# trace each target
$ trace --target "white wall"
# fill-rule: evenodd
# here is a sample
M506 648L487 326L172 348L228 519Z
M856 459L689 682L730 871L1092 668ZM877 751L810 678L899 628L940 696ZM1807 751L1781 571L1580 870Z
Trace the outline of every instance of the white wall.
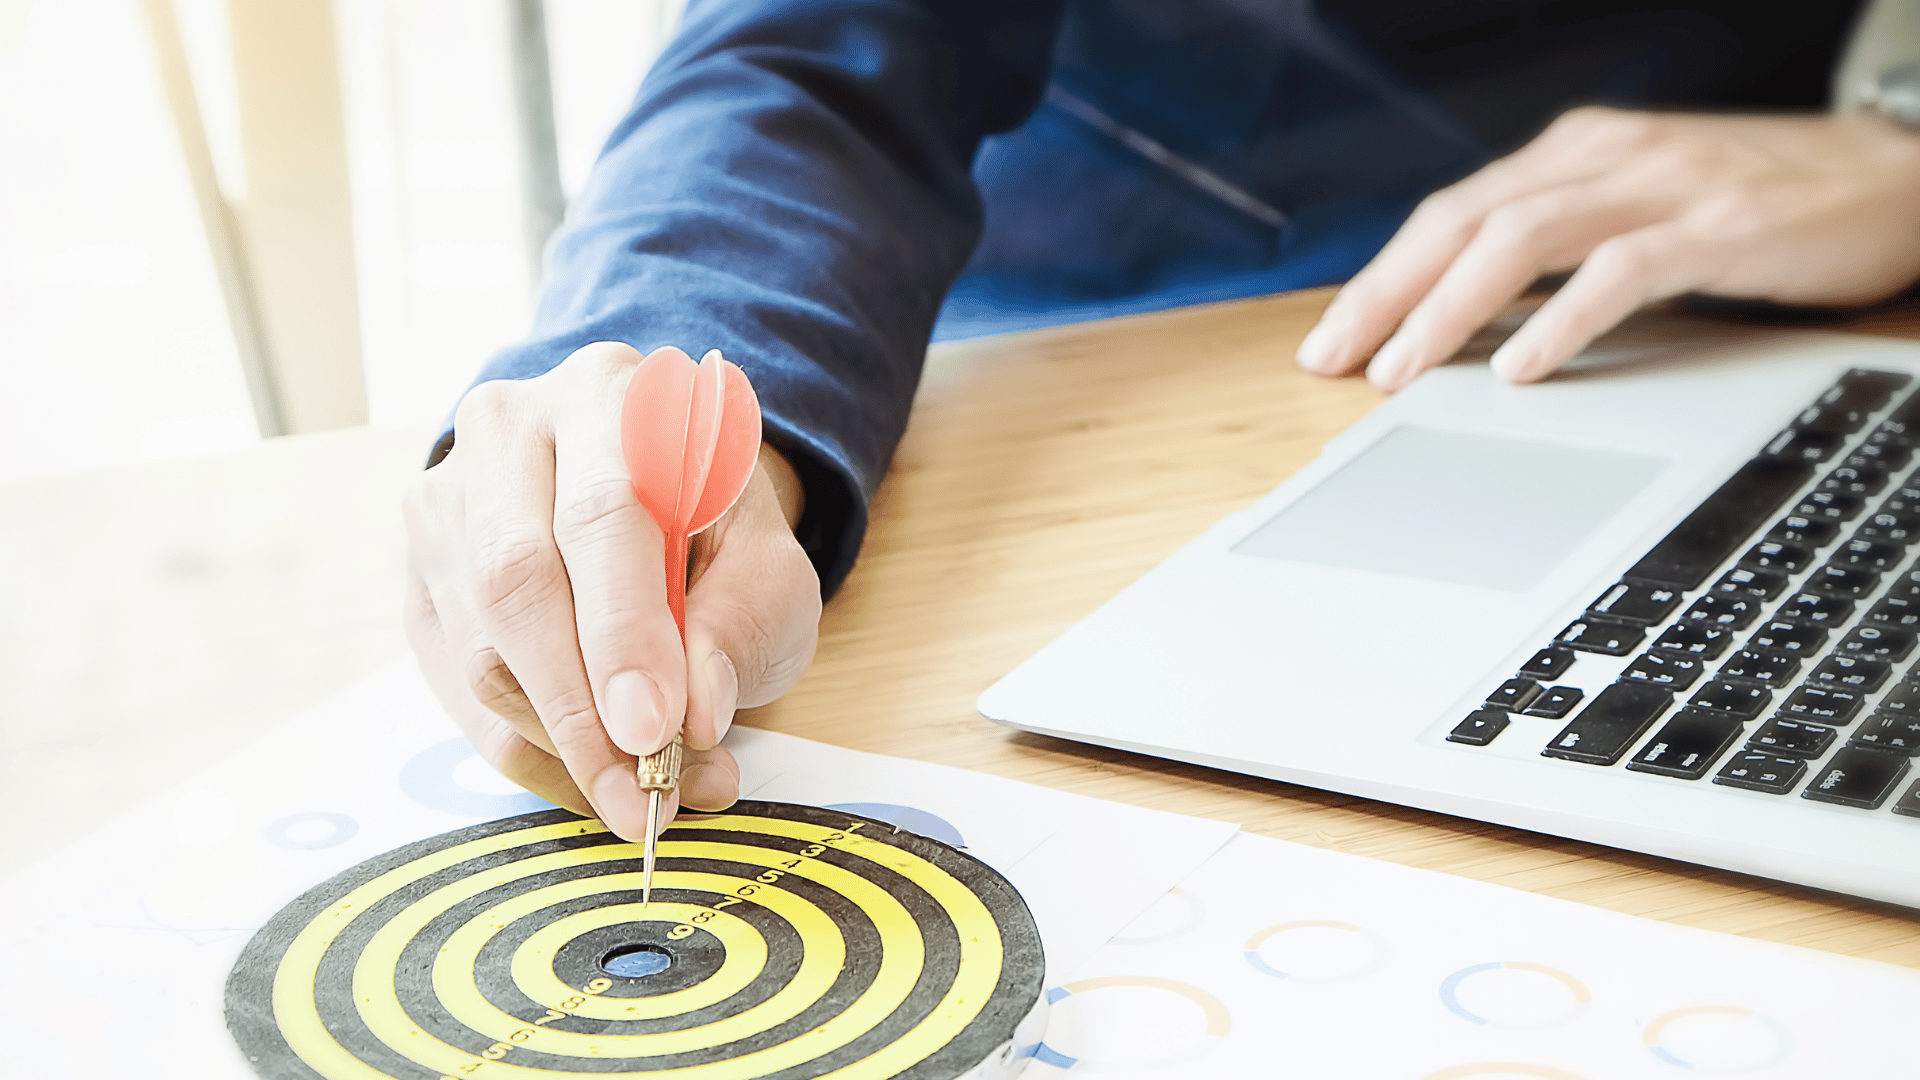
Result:
M0 478L239 448L255 442L252 418L176 142L160 100L152 55L136 0L0 0ZM525 331L533 293L521 242L503 0L336 0L370 418L377 427L407 425L442 418L487 356ZM677 7L673 0L547 0L563 184L577 192L607 131L623 112ZM223 0L174 0L224 193L244 203Z

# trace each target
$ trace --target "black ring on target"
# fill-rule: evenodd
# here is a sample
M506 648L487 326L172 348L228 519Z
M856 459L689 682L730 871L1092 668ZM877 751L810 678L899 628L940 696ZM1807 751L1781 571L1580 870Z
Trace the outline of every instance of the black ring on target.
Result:
M1039 1001L1044 963L1036 926L1011 885L986 865L946 845L859 815L783 804L743 802L723 814L682 816L661 838L652 905L639 903L640 851L593 821L560 809L491 822L408 845L348 870L290 903L249 942L227 983L227 1023L257 1072L269 1080L331 1080L374 1073L400 1080L675 1073L803 1080L842 1070L848 1079L952 1080L1004 1048ZM635 948L666 954L665 969L639 978L610 974L606 958Z

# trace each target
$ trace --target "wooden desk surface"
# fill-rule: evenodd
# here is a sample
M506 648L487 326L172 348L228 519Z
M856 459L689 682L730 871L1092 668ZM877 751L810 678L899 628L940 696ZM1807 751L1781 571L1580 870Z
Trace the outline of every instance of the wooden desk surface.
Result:
M972 701L988 684L1215 520L1250 503L1302 465L1380 399L1363 381L1313 379L1294 368L1290 354L1327 297L1324 291L936 348L912 425L878 501L863 561L826 613L815 667L786 699L742 715L741 722L858 749L953 764L1114 800L1235 821L1266 835L1479 879L1667 921L1920 967L1920 913L1700 867L1269 781L1013 732L978 716ZM282 439L245 454L54 478L0 488L0 821L0 876L154 795L184 772L283 721L406 651L396 612L405 551L395 503L429 441L426 431L360 431ZM1920 337L1920 314L1909 310L1857 320L1847 328Z

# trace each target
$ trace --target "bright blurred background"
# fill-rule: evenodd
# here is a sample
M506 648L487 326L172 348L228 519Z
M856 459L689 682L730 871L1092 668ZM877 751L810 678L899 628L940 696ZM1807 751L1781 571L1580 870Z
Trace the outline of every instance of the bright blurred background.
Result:
M676 0L0 0L0 480L241 448L260 440L263 414L245 376L250 357L281 394L282 429L415 426L441 420L488 354L522 334L532 310L541 219L579 189L606 133L624 111L646 67L678 17ZM191 88L167 95L168 57L183 63ZM225 215L233 244L223 249L207 207ZM212 174L195 199L195 145ZM182 101L195 113L203 138L181 128ZM241 293L222 288L221 268L236 269ZM534 115L550 95L550 135ZM548 80L537 78L542 35Z

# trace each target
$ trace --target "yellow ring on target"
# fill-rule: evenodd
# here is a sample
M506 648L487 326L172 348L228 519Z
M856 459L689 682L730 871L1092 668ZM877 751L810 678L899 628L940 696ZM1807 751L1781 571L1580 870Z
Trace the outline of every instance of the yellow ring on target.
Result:
M745 1038L797 1016L829 989L845 962L843 944L830 965L802 963L809 977L804 982L798 974L768 1000L716 1024L681 1031L626 1035L589 1035L540 1027L516 1044L532 1051L579 1057L619 1056L637 1051L650 1056L680 1053ZM858 1011L864 1002L880 1002L889 1013L906 1001L924 966L924 946L917 923L903 905L874 883L830 864L814 864L828 878L844 878L833 891L851 901L873 920L882 940L880 970L849 1011ZM448 905L435 902L438 893L422 898L380 929L365 949L356 968L355 991L365 1023L384 1042L407 1053L394 1038L412 1040L416 1035L467 1059L467 1053L419 1032L389 991L402 949ZM452 1018L497 1043L528 1030L528 1023L501 1011L466 982L440 1001ZM766 866L793 859L788 853L720 844L661 843L662 857L703 857L749 862L744 853ZM843 941L829 915L771 884L761 888L749 902L772 892L792 900L792 912L802 914L795 927L809 946ZM809 1047L828 1048L839 1045L823 1037L834 1024L832 1019L807 1035ZM677 887L673 871L657 871L656 882L662 888ZM575 880L594 884L625 877L637 889L639 874ZM525 897L551 896L575 882L521 894ZM362 987L358 976L362 970L388 985ZM531 906L531 910L574 897L564 895ZM445 1067L422 1057L420 1061L445 1071ZM535 1002L553 1008L559 999ZM592 886L575 894L591 894Z
M755 926L731 916L704 925L724 944L728 954L721 968L699 984L666 994L640 998L593 998L572 1013L577 1016L616 1021L665 1018L689 1013L723 1001L747 987L768 962L768 946ZM513 978L518 988L533 1001L559 1000L581 992L558 980L550 962L559 945L583 933L622 922L652 921L646 917L662 906L657 903L643 911L639 905L623 905L579 913L544 927L528 937L513 959ZM684 909L703 910L692 905L675 905ZM683 917L664 921L681 922Z
M919 1024L886 1047L831 1074L843 1078L891 1076L944 1045L967 1026L998 983L1001 961L998 925L977 895L937 866L901 849L824 826L774 819L724 818L703 820L700 828L787 836L817 844L842 833L833 849L891 869L915 882L945 909L960 933L961 962L947 994ZM599 823L565 822L490 836L427 855L363 883L316 915L288 946L274 979L274 1013L289 1046L308 1064L333 1076L373 1080L382 1076L332 1040L316 1010L313 975L328 946L366 908L405 885L470 859L547 839L606 831ZM855 1004L801 1037L740 1058L671 1070L672 1075L755 1074L802 1064L853 1040L872 1026L864 1019L848 1020L873 998L891 999L888 1013L904 1001L924 964L922 940L912 916L880 887L841 867L806 857L800 877L818 882L854 902L860 893L880 907L883 916L861 903L886 942L898 936L901 947L883 949L880 972ZM494 877L452 883L413 903L374 934L355 969L354 987L366 1025L398 1054L445 1073L482 1065L489 1075L562 1078L576 1073L531 1068L469 1054L417 1028L392 997L391 964L376 976L367 953L389 954L395 964L404 945L444 907L429 901L466 898L504 883ZM795 859L791 853L706 841L664 841L660 852L666 857L706 857L771 867ZM563 849L498 867L520 877L545 872L557 861L570 865L633 857L630 848ZM677 1033L605 1037L541 1030L538 1035L588 1041L595 1050L649 1039L649 1048ZM495 1029L503 1042L526 1026L487 1004L486 1008L510 1026ZM404 1045L426 1043L430 1056L408 1053ZM776 884L766 892L792 898ZM402 937L395 924L414 927ZM909 972L902 952L913 955ZM533 1049L530 1039L513 1044Z
M332 1067L343 1071L335 1074L348 1080L392 1080L341 1049L326 1028L314 1001L314 974L325 951L353 919L380 900L412 882L467 861L541 841L608 831L598 821L571 821L492 835L437 851L376 876L319 912L299 933L287 949L275 974L273 989L274 1014L289 1045L305 1062L317 1069ZM332 1064L314 1060L309 1050Z

